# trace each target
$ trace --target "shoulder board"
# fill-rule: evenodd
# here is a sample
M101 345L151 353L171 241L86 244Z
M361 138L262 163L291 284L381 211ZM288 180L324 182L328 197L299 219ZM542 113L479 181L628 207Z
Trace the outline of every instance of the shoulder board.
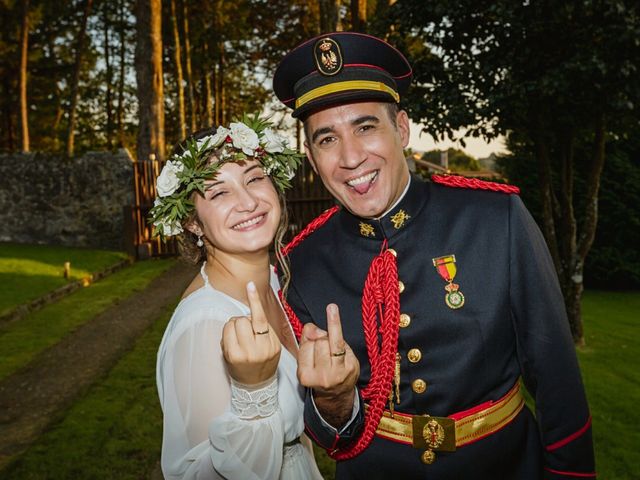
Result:
M431 178L433 182L447 186L457 188L463 188L485 190L500 192L508 194L520 194L520 189L516 186L482 180L475 178L469 178L457 175L432 175Z

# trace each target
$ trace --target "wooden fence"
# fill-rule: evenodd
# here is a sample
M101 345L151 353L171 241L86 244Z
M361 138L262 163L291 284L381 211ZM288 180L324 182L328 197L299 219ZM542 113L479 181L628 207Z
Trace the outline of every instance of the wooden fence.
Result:
M129 253L140 259L155 256L176 255L177 247L175 240L171 239L165 243L158 238L152 237L152 225L148 223L147 218L156 196L156 180L160 173L164 163L157 160L133 161L133 174L134 204L124 207L126 245Z
M335 204L331 194L327 191L319 177L313 171L307 160L305 160L292 181L292 187L287 193L287 201L289 216L289 240L313 219Z

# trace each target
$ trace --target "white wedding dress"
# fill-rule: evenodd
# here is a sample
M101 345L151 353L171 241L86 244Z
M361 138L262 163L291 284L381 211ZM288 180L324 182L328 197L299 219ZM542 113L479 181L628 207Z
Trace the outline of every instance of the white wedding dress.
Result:
M220 345L223 326L230 317L247 315L251 312L246 305L213 288L208 281L203 265L201 272L205 285L183 299L176 308L162 339L157 358L157 385L163 414L162 471L166 479L280 479L287 480L322 479L314 461L307 449L298 440L303 431L303 414L304 392L296 377L296 360L286 348L282 348L276 376L256 388L248 389L231 381L226 371ZM271 285L276 293L279 289L277 278L272 272Z

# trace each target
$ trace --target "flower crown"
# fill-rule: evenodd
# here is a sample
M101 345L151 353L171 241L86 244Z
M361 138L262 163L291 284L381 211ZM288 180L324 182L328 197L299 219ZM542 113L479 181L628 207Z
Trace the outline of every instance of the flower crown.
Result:
M277 189L281 193L291 186L290 181L305 155L288 148L287 140L274 131L271 123L255 114L251 115L244 114L242 121L230 123L229 128L219 126L213 134L197 139L189 139L183 151L174 154L166 163L156 181L157 196L149 215L149 221L154 227L154 235L163 238L176 235L183 232L182 222L193 212L195 206L191 198L193 192L206 193L205 181L213 179L223 164L230 162L240 162L250 158L258 161ZM209 162L211 155L214 151L219 161Z

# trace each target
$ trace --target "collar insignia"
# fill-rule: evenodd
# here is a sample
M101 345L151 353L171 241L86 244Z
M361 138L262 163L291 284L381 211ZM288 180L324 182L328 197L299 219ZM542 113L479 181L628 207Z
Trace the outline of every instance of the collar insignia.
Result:
M362 222L359 223L360 230L360 234L363 236L367 237L372 236L370 237L375 237L375 231L373 226L369 224Z
M393 215L390 219L393 224L395 229L399 229L403 227L406 221L411 218L403 209L402 209L397 212L397 213Z

